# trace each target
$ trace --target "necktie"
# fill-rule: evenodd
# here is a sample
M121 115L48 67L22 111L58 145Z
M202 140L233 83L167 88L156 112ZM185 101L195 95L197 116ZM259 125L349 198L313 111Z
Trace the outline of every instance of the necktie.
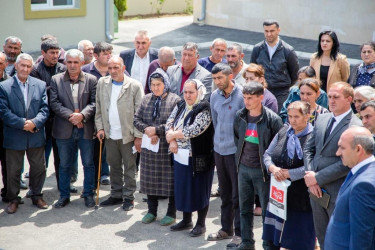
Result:
M351 172L350 170L344 182L345 184L353 175L352 170Z
M332 117L328 126L326 130L324 138L324 143L329 136L331 132L333 126L335 122L335 118L333 117Z

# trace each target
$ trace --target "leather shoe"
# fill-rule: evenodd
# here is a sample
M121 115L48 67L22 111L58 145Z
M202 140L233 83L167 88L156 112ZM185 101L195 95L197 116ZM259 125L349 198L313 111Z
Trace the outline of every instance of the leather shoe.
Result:
M60 198L54 205L55 208L61 208L66 206L70 201L70 199L68 198Z
M121 204L123 203L123 199L121 198L117 198L109 197L108 199L100 203L100 206L109 206Z
M206 232L206 227L204 227L200 225L196 225L193 229L193 230L190 231L189 236L193 237L197 237L201 235Z
M193 226L192 222L186 222L182 220L178 223L170 227L170 230L173 231L180 231L192 228Z
M95 202L93 198L93 196L86 196L88 197L84 197L84 199L86 207L90 208L95 206Z
M8 214L12 214L16 212L18 207L18 202L10 202L6 209L6 211Z
M40 209L46 209L48 208L48 204L41 198L40 198L36 200L35 199L32 201L34 205L35 205Z

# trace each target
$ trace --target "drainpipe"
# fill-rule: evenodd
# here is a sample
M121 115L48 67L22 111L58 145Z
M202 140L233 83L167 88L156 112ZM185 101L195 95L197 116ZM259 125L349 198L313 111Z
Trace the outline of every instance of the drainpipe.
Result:
M113 36L111 35L110 28L111 15L110 10L110 3L111 5L113 1L107 0L105 0L105 33L107 42L111 42L113 40Z
M206 16L206 0L202 0L201 16L198 18L197 17L197 21L200 21L198 22L205 20Z

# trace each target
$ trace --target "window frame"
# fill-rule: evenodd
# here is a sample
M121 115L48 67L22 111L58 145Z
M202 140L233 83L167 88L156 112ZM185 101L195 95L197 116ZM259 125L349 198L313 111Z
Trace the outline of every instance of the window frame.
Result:
M87 0L73 0L73 6L57 6L50 8L46 8L46 7L45 3L41 5L45 5L41 8L36 9L32 8L31 0L24 0L24 18L27 19L41 19L50 18L71 17L86 16L86 12ZM47 0L47 4L52 1L51 0ZM80 7L73 7L75 6L79 5L78 6Z
M54 6L53 4L53 0L46 0L46 4L31 4L31 10L34 11L51 10L68 9L74 9L77 3L79 4L79 1L73 0L72 0L72 4L68 5L58 5Z

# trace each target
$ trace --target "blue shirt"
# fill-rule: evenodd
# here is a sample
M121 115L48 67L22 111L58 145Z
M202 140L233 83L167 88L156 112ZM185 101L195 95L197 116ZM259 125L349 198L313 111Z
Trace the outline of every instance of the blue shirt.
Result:
M198 61L199 64L204 68L210 72L212 71L212 68L217 64L213 62L208 58L210 57L203 57L205 58L200 58ZM222 63L227 63L227 61L224 57L221 62Z
M228 98L225 98L224 93L220 89L216 89L211 95L210 103L211 107L211 112L213 123L215 129L214 140L214 149L218 154L223 155L228 155L236 153L237 148L234 142L234 138L233 125L235 117L236 112L241 109L244 108L244 104L242 90L242 86L235 83L234 87Z
M17 75L15 75L15 77L17 81L22 93L24 98L25 106L27 109L27 105L28 91L28 77L27 80L26 79L25 83L22 83L19 79Z

